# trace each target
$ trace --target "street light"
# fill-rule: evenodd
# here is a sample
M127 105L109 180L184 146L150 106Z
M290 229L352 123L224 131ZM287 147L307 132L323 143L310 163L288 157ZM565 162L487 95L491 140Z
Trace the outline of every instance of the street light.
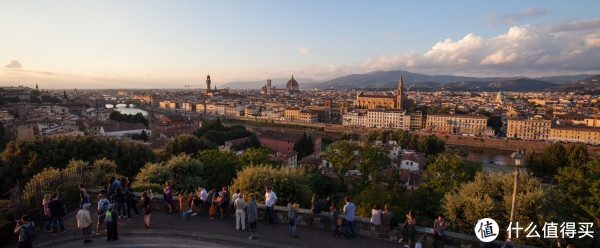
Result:
M519 149L510 156L513 158L516 169L515 173L514 186L513 197L511 215L510 220L510 222L511 226L514 221L514 216L516 207L517 199L518 178L519 176L519 168L523 163L525 159L525 156L522 150ZM508 238L507 242L512 242L512 235Z

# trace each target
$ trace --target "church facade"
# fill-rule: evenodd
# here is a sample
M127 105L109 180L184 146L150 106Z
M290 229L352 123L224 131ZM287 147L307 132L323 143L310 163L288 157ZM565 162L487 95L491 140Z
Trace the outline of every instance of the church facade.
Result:
M365 109L386 108L405 109L409 107L410 103L405 93L402 76L401 75L399 82L397 92L395 96L391 95L368 95L363 93L359 93L355 102L355 108Z

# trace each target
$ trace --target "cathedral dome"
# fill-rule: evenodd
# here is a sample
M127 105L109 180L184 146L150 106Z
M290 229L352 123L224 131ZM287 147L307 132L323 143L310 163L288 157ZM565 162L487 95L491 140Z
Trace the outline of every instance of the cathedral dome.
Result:
M291 78L287 83L286 86L287 91L288 90L299 90L299 86L297 81L294 79L293 74Z

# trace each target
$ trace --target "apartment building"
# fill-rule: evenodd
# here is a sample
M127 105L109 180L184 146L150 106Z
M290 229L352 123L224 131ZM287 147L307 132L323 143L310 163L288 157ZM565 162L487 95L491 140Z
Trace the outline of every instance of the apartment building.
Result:
M456 134L469 134L478 135L493 136L494 132L492 129L487 127L487 117L479 115L471 115L449 114L431 114L427 116L426 123L426 130L432 132Z
M507 137L510 138L526 139L535 140L547 140L549 137L552 120L544 120L540 118L521 119L517 118L509 118L507 126Z

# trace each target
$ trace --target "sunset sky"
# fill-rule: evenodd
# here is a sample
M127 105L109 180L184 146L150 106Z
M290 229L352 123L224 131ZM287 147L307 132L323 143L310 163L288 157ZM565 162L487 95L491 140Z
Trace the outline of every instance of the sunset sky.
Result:
M429 74L447 74L477 76L545 76L567 74L600 73L600 1L287 1L57 1L6 1L0 5L0 85L21 85L33 86L37 83L43 88L179 88L187 84L204 84L205 76L210 73L214 83L218 86L228 82L264 80L268 78L286 78L293 74L297 77L325 80L353 73L362 73L378 70L401 70Z

